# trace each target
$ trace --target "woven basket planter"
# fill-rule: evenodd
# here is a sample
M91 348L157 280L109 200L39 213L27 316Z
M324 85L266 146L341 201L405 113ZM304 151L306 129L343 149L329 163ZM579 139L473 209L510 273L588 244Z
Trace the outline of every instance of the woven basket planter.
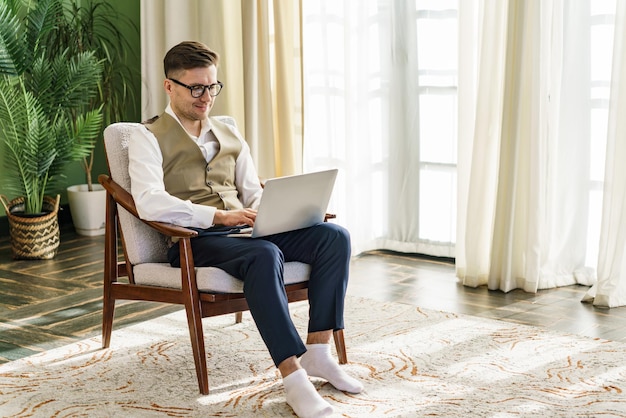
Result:
M23 214L25 205L23 196L10 201L4 196L0 195L0 199L8 217L13 259L34 260L54 259L60 243L60 233L58 221L58 214L60 199L60 194L55 199L45 196L43 206L44 214L35 216Z

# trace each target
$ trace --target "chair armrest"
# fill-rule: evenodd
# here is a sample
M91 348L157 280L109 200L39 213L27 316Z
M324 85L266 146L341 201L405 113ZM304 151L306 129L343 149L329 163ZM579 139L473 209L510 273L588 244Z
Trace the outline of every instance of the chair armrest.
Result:
M193 230L176 225L162 222L144 220L139 217L132 195L122 187L114 181L108 176L108 175L102 174L98 176L98 181L115 201L117 203L138 219L165 235L170 237L183 238L190 238L195 236L199 233Z

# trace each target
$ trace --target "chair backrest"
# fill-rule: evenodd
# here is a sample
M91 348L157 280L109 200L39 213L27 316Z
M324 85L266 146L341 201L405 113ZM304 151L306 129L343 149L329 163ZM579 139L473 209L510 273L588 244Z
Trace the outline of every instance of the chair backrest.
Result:
M125 250L129 262L133 265L145 263L156 263L167 262L167 250L169 246L169 239L142 222L118 205L118 214L121 228L123 232ZM120 122L109 125L104 131L104 142L111 179L129 192L131 184L128 169L128 146L133 131L139 128L139 123ZM228 116L218 116L214 118L231 126L236 127L234 119Z
M121 228L123 232L125 252L129 262L134 265L151 262L167 262L166 256L169 243L166 237L136 218L118 204L117 209ZM140 124L134 123L120 122L108 126L104 131L104 142L111 179L129 192L131 183L128 168L128 146L132 132L138 128Z

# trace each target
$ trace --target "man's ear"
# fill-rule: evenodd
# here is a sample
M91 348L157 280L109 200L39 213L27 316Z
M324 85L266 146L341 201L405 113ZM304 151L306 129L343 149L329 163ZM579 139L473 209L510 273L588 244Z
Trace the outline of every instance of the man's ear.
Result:
M172 89L172 84L173 84L170 80L166 78L163 85L165 90L168 95L171 93Z

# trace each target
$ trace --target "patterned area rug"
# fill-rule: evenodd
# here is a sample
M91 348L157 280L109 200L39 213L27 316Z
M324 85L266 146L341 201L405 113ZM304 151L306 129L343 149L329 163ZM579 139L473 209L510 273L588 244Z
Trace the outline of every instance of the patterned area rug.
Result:
M407 305L348 298L346 317L346 340L350 364L342 366L365 383L366 390L357 396L338 392L321 380L313 380L319 391L336 409L338 417L626 417L626 344L543 331L537 328L480 318L427 310ZM100 338L94 338L0 366L0 416L7 417L202 417L294 416L285 402L281 381L248 314L244 315L244 324L234 324L234 315L204 319L208 356L211 395L199 396L184 313L176 313L113 332L111 349L100 350ZM293 318L302 332L307 320L307 304L292 304Z

